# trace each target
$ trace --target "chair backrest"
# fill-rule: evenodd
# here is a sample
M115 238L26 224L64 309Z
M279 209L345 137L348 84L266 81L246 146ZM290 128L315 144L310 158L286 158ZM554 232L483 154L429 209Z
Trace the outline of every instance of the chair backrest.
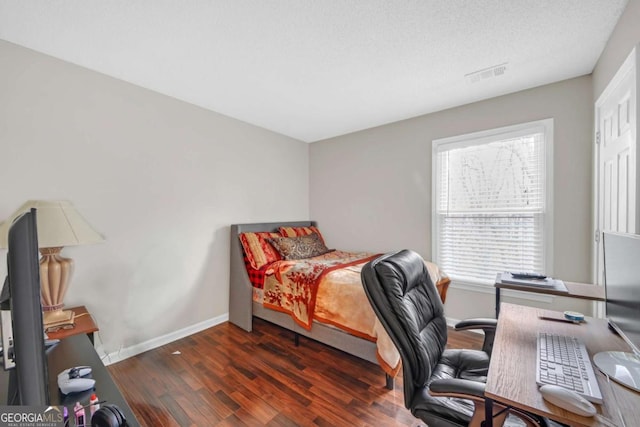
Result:
M374 311L400 353L403 365L403 374L405 406L409 408L416 388L426 385L445 348L447 340L447 328L443 305L436 288L431 279L421 256L413 251L403 250L399 252L384 255L366 264L362 270L362 279L364 288Z

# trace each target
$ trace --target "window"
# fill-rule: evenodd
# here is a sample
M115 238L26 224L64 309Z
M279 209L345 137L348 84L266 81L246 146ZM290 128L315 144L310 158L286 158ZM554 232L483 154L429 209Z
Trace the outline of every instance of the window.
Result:
M552 274L552 155L553 119L540 121L433 141L433 252L435 261L455 282L475 285L493 285L498 271L528 271Z

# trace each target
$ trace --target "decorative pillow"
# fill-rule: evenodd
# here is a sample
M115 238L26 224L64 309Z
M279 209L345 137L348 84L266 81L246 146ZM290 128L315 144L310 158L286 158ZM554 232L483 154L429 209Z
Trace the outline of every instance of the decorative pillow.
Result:
M308 258L324 254L330 251L321 240L320 236L315 233L294 237L274 237L268 240L276 249L284 260L292 260Z
M251 266L256 270L272 262L282 259L278 252L268 241L269 238L280 237L278 233L264 232L247 232L245 233L240 233L239 237L246 256Z
M325 241L321 233L317 227L313 226L307 227L279 227L280 234L284 237L293 237L309 235L313 233L317 234L322 242L325 243Z
M265 274L267 269L269 269L269 265L265 265L259 269L254 269L251 265L245 253L244 259L245 265L249 279L249 280L253 287L260 289L264 289Z

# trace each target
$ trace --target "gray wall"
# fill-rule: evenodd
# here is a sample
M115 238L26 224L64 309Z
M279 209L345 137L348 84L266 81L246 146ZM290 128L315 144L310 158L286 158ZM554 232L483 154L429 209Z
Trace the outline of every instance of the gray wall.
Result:
M105 353L113 353L227 314L229 278L229 225L233 223L308 219L308 145L303 143L0 40L0 222L28 199L69 199L81 213L107 240L102 244L65 248L62 253L75 259L76 269L65 303L86 305L97 320ZM5 263L0 261L0 274L5 275ZM4 259L7 250L0 250L0 258Z
M310 216L317 220L329 244L338 248L371 250L383 252L404 248L414 249L427 259L431 259L431 140L541 119L554 118L554 272L555 277L572 281L589 281L590 277L592 132L593 110L591 77L585 76L383 126L311 144L310 153ZM478 293L455 288L450 291L447 303L447 316L458 319L470 316L492 316L494 311L493 291ZM590 306L582 302L557 297L552 305L550 298L524 303L562 309L590 311Z
M594 101L598 98L624 61L628 56L630 52L640 41L640 0L629 0L627 6L608 41L593 71L593 83Z

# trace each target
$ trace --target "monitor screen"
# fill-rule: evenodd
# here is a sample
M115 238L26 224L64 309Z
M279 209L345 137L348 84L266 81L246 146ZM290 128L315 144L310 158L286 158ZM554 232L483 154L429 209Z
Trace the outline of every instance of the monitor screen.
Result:
M8 276L8 293L5 289L3 294L9 298L9 307L10 315L6 316L6 304L2 317L3 342L5 342L4 357L9 358L15 363L15 367L11 370L7 404L30 405L49 405L47 358L45 350L43 319L40 292L39 258L36 222L36 210L32 209L15 220L9 229L7 262ZM12 334L11 339L7 339L6 334ZM7 366L9 360L5 360L5 366Z
M606 289L606 315L611 327L619 333L632 348L634 353L639 354L640 344L640 236L632 234L610 233L603 233L605 291Z

